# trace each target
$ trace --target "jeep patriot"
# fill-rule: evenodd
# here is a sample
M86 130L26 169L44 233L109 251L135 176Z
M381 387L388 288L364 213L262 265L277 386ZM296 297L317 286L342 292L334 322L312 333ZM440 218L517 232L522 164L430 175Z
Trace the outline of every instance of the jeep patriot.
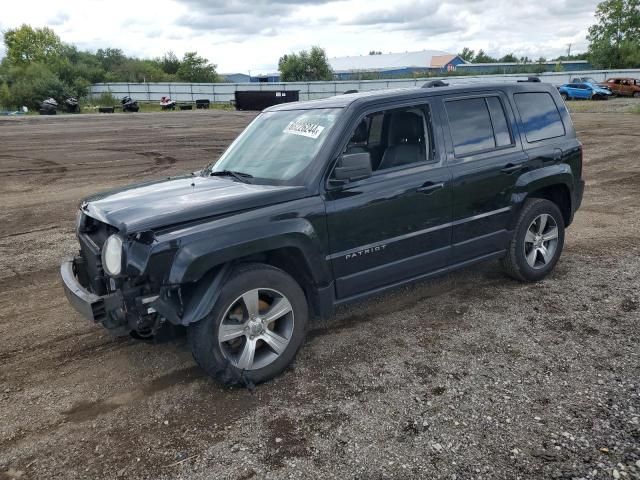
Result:
M452 86L364 92L317 100L283 104L266 109L242 132L217 161L192 174L140 184L88 197L81 203L77 216L78 255L60 265L67 299L84 317L116 334L150 339L176 327L185 328L194 359L207 373L224 384L252 385L275 377L291 363L302 344L310 318L330 317L335 306L373 295L399 285L440 275L481 261L499 258L507 274L522 282L536 282L551 273L562 252L565 234L583 197L582 150L566 108L556 88L546 83L528 83Z

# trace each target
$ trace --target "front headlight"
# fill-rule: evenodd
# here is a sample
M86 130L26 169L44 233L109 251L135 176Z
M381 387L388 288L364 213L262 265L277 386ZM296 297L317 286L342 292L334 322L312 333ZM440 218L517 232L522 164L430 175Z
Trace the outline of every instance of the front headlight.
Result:
M112 276L120 275L122 268L123 242L120 236L113 234L107 238L103 248L102 259L103 266L106 273Z

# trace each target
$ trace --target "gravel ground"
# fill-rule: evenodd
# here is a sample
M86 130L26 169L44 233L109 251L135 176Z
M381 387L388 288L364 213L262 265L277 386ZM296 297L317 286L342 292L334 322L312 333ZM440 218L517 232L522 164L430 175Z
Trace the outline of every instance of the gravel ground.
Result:
M159 479L262 478L445 479L640 478L640 220L640 115L613 113L573 113L584 148L587 185L583 206L568 232L564 254L553 275L538 284L523 285L504 277L494 262L405 288L340 310L334 319L314 326L296 362L285 374L253 391L220 387L195 367L184 340L158 345L113 338L82 320L66 303L57 275L59 260L76 249L73 226L76 203L84 196L101 189L198 168L221 151L253 115L245 113L201 111L130 115L0 119L0 438L0 479L137 478Z

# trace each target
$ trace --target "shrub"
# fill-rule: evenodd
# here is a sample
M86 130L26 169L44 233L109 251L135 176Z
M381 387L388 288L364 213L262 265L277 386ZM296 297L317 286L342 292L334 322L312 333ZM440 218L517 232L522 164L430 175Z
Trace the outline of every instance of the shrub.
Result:
M25 67L15 67L10 73L10 77L12 81L10 88L11 99L11 103L19 107L25 105L32 109L37 109L42 101L47 98L52 97L60 103L64 98L65 87L58 77L45 66L37 63L33 63Z
M11 102L10 93L8 86L6 83L2 83L1 85L0 83L0 107L2 107L6 109L10 109L13 105Z

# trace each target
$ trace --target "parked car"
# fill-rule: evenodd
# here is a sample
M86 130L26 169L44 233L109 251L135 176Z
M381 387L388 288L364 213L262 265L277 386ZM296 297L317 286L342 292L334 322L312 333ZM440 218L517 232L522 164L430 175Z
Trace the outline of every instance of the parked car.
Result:
M593 87L598 87L606 89L610 91L611 91L607 85L597 81L594 78L590 77L574 77L571 81L570 83L585 83L589 84Z
M558 88L561 96L564 100L575 99L607 100L613 93L607 89L588 83L571 83L569 84L565 84L559 87Z
M61 264L61 274L68 301L92 323L100 324L116 335L152 337L173 326L184 326L195 361L210 375L225 384L250 385L270 379L288 367L302 344L310 318L328 318L336 307L406 283L437 276L484 260L499 259L509 276L528 283L542 280L554 269L563 249L565 233L583 199L582 148L557 89L546 83L512 83L378 91L272 106L261 113L216 161L195 173L127 187L90 197L82 202L77 217L78 255Z
M599 85L605 86L611 90L615 95L630 96L640 98L640 80L632 78L611 78Z

